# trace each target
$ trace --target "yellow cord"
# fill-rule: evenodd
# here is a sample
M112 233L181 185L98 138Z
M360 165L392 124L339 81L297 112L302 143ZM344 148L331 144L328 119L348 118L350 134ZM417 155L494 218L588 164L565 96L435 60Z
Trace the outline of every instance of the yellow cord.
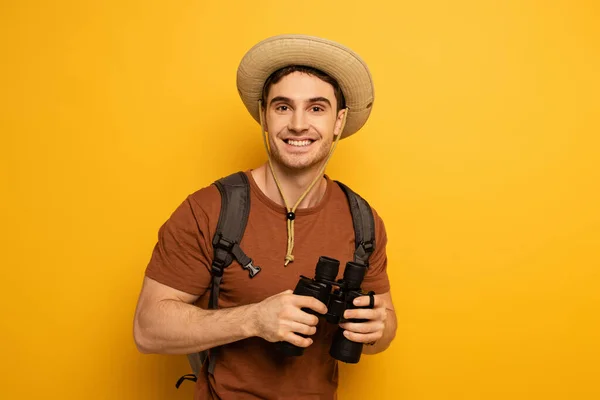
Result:
M335 149L344 129L346 122L346 118L349 110L346 107L343 117L341 128L331 148L327 158L316 176L311 183L303 193L292 208L290 208L284 195L279 181L276 175L272 164L270 148L269 148L264 127L262 101L259 99L259 111L261 130L264 143L268 157L269 166L278 189L283 199L286 209L288 213L295 213L297 207L310 191L322 176L327 164L329 161ZM294 246L294 219L287 218L287 234L288 232L287 248L284 265L287 266L289 263L294 261L294 257L292 253Z

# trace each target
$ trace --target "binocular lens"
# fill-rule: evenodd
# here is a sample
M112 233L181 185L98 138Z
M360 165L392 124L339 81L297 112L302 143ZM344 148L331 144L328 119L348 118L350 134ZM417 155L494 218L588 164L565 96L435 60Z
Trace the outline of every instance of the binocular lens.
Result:
M340 262L338 260L324 256L321 256L318 261L315 272L315 278L317 281L322 280L335 281L339 270L339 266Z
M366 266L352 262L348 262L345 267L343 279L347 284L349 289L355 289L360 288L362 282L366 272Z

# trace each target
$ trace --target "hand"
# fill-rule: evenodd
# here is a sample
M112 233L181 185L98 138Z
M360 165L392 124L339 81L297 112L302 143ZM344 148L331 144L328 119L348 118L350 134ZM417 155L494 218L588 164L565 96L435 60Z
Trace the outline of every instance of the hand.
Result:
M305 296L295 295L291 289L286 291L270 297L255 305L255 314L251 317L255 319L256 335L270 342L286 341L299 347L308 347L313 343L312 339L299 336L298 333L309 336L316 333L316 326L318 322L318 317L302 310L302 308L308 308L324 315L327 311L326 305L313 297Z
M374 306L372 309L368 308L360 309L347 309L344 314L344 319L365 319L365 322L350 322L346 321L339 324L344 330L345 337L352 341L360 343L372 344L383 337L387 315L387 311L382 297L374 294ZM354 306L363 307L368 306L370 302L370 296L361 296L354 299Z

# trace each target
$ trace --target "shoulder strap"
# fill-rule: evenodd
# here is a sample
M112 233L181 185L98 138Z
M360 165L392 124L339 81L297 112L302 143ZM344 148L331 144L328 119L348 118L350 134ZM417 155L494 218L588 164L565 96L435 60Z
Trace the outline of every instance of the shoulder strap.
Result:
M356 247L354 255L354 262L361 263L368 267L369 263L369 259L375 248L375 229L373 213L370 206L366 200L352 190L347 186L338 181L334 181L341 187L348 200L352 217L355 235L355 243Z
M240 249L240 243L245 231L250 210L250 190L247 176L241 171L213 182L221 194L221 209L215 234L212 242L214 253L212 267L213 285L209 302L209 308L214 309L218 308L218 288L225 268L231 264L234 258L241 264L243 268L248 270L251 278L260 272L260 267L254 266L252 260Z
M244 269L248 270L251 279L261 271L260 267L253 265L253 261L242 250L240 245L247 223L250 210L250 187L248 179L244 172L238 172L213 182L221 194L221 208L215 234L212 241L214 253L212 265L212 281L208 307L212 309L218 309L219 288L222 280L224 269L230 265L235 258ZM208 353L208 371L212 374L214 370L218 348L211 348Z

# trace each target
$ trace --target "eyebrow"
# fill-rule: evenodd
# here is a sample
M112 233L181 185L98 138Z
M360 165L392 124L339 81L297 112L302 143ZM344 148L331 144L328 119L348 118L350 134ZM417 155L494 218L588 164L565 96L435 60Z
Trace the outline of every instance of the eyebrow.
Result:
M324 97L316 97L314 98L310 98L307 102L313 103L317 102L321 102L325 103L331 107L331 103L330 100ZM276 102L282 102L293 103L292 99L282 96L277 96L272 99L271 98L270 104L272 104Z
M317 98L313 98L309 99L309 102L313 103L318 102L323 102L330 106L331 108L331 103L328 98L322 97L315 97Z
M283 102L292 103L292 100L289 98L282 96L277 96L272 99L271 99L270 103L271 105L276 102Z

